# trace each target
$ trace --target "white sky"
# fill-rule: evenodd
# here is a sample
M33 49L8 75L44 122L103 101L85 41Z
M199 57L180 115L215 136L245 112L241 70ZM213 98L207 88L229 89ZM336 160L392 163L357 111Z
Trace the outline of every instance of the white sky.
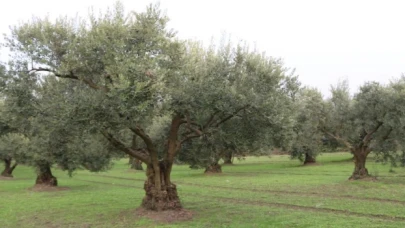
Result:
M386 82L405 73L405 1L397 0L242 0L160 0L161 8L165 10L171 19L169 26L175 29L181 38L192 38L209 43L212 37L219 39L224 32L239 40L244 40L271 56L283 58L287 67L295 68L303 84L319 88L324 94L328 93L330 84L335 84L339 78L348 78L353 92L364 82L372 80ZM2 2L0 13L0 33L7 33L10 25L16 24L19 20L29 20L32 15L41 16L48 14L52 16L65 15L86 15L91 5L96 9L103 9L114 4L115 0L13 0ZM154 0L122 0L127 10L143 11L148 3L154 3ZM3 48L0 52L0 61L6 61L8 54Z

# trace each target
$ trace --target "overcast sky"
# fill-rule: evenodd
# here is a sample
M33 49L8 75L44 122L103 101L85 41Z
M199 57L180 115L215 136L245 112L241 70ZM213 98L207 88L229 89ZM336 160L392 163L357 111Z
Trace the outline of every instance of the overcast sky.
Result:
M235 40L244 40L271 56L283 58L287 67L295 68L303 84L319 88L324 94L328 93L330 85L335 83L341 78L348 78L353 93L363 82L372 80L385 83L405 72L405 1L397 0L242 0L160 0L161 8L165 10L171 19L169 26L178 32L179 37L196 39L208 44L212 37L219 39L223 33L230 34ZM30 19L32 15L39 16L49 15L54 17L60 15L86 15L91 5L96 9L103 9L114 4L115 0L13 0L1 2L0 21L0 34L9 32L8 26ZM127 10L143 11L148 3L156 3L152 0L122 0ZM0 52L0 61L6 61L8 54L3 48Z

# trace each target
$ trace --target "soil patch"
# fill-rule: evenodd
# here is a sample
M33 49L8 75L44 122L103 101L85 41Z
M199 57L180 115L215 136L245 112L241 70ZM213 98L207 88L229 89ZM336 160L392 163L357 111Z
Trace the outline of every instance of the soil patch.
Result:
M68 187L58 187L50 186L38 185L34 185L34 186L28 189L28 190L38 192L50 192L61 191L70 190L70 188Z
M207 171L209 172L205 172L204 175L215 175L213 176L219 175L223 175L223 173L221 172L217 172Z
M145 217L159 223L171 223L175 222L191 220L193 216L193 214L191 211L183 209L178 210L174 210L160 211L161 212L147 210L143 208L139 208L134 211L136 215L141 217Z
M377 177L373 176L366 176L368 177L364 177L359 179L350 179L349 177L349 181L362 181L373 182L377 182L377 180L378 182Z
M303 167L312 166L319 166L322 164L317 162L316 162L313 162L309 163L303 164Z
M14 178L12 177L8 177L0 176L0 180L14 180Z

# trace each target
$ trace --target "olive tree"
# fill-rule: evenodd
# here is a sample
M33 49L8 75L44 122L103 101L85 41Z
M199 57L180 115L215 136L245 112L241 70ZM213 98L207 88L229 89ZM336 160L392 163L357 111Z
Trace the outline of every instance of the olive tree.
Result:
M11 62L7 73L0 78L2 83L1 91L4 96L4 102L1 119L12 131L0 138L0 150L14 158L17 162L34 167L37 173L36 185L57 186L57 178L52 175L51 168L54 164L71 175L76 169L88 169L92 171L98 171L106 169L110 166L112 158L115 154L103 145L108 142L98 134L90 133L83 136L83 129L78 125L70 125L68 120L74 117L66 115L73 113L74 97L82 94L76 92L77 82L71 81L61 82L53 77L44 77L38 74L29 74L27 63L23 62Z
M285 112L284 104L288 88L286 70L280 61L242 47L234 47L230 45L208 48L194 42L183 42L176 39L174 33L166 28L168 18L155 6L150 6L142 13L131 12L125 15L122 5L117 4L115 8L100 16L91 15L87 20L62 18L55 21L45 18L23 23L12 28L12 35L7 38L7 46L16 54L16 58L29 59L32 64L31 73L42 72L57 77L61 87L65 86L62 82L69 80L78 81L82 85L75 87L75 103L57 118L67 126L80 126L83 137L88 133L99 132L113 146L125 154L140 160L146 165L145 196L142 203L142 207L153 210L163 210L181 208L180 200L170 174L173 166L174 159L184 145L195 140L200 141L204 138L220 137L222 126L230 121L237 119L242 122L254 120L257 132L262 132L262 128L271 125L282 127L280 123L289 123L289 116ZM140 140L134 148L132 141L134 136ZM254 137L268 137L256 133ZM77 146L84 145L78 141Z
M328 112L323 130L326 135L336 140L347 148L353 154L355 167L352 175L349 179L360 179L370 176L366 167L366 160L371 151L379 154L386 158L398 158L398 156L386 156L396 154L403 148L403 136L405 128L404 123L405 99L404 95L405 89L404 84L404 80L399 80L387 85L382 85L376 82L369 82L364 84L354 96L350 96L347 82L343 81L336 86L332 87L332 96L328 101Z

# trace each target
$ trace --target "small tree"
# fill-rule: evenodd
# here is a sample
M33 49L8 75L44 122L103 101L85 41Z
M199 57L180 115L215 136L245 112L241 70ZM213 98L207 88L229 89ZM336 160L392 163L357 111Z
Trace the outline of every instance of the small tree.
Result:
M28 144L28 140L23 136L19 134L13 133L9 133L1 136L0 139L0 157L4 163L4 169L0 175L4 177L13 177L13 170L17 167L18 163L24 156L25 150ZM14 164L12 163L14 159Z
M297 112L294 128L294 136L293 145L291 151L291 157L303 161L304 165L314 163L316 162L316 157L323 146L323 142L324 134L321 129L325 122L325 103L323 100L322 95L318 90L309 88L304 88L300 90L296 99Z

